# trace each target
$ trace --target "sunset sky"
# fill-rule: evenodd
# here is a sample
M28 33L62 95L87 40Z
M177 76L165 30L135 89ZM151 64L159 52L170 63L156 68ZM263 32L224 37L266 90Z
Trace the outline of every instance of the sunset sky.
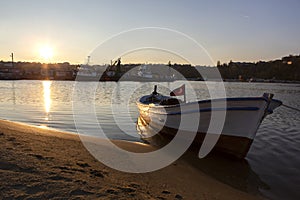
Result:
M171 29L185 34L203 46L212 59L214 65L219 59L222 63L230 60L237 61L252 61L276 59L289 54L300 54L300 28L299 24L300 14L300 0L261 0L245 1L241 0L215 1L210 0L202 1L153 0L149 1L143 0L69 0L25 0L9 0L0 2L0 60L11 60L10 55L13 51L16 61L60 62L67 61L71 63L85 63L88 55L100 44L115 35L132 29L146 27L160 27L166 29ZM161 58L158 52L150 52L154 60L150 60L142 52L126 57L124 62L165 62L169 59L176 62L176 56L168 59L166 53L162 53ZM108 52L115 48L122 48L118 45L114 46L106 46ZM106 63L115 56L108 56L100 62ZM153 41L145 36L144 40L155 45L157 41ZM208 60L204 59L201 65L213 65ZM129 38L134 44L135 38ZM198 56L194 53L190 52L192 56Z

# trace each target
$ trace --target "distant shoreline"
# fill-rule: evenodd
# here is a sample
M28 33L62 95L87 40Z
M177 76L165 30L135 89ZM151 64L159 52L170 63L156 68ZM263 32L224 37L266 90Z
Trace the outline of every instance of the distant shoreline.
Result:
M98 80L100 81L94 80L75 80L77 79L72 80L54 79L0 79L0 81L25 81L29 80L28 81L34 80L32 81L69 81L88 82L116 82L120 81L137 82L166 82L185 81L183 80L171 80L173 81L165 80L167 81L159 80L129 80L131 79L125 80ZM250 80L244 81L242 81L234 79L225 79L227 80L223 80L223 82L242 83L276 83L295 84L300 84L300 81L281 80L256 80L248 81ZM203 81L201 82L208 81L212 81L221 82L218 80L205 80L189 79L185 79L188 81Z
M121 57L109 65L85 64L75 65L68 62L60 63L38 63L26 62L0 61L0 80L43 80L47 79L52 80L74 80L79 77L83 80L106 81L117 81L121 80L136 81L156 81L191 80L203 80L216 78L220 77L224 80L230 82L267 82L290 83L300 83L300 55L289 55L280 59L269 61L247 62L237 62L221 63L219 60L216 66L207 66L171 63L165 64L121 64Z

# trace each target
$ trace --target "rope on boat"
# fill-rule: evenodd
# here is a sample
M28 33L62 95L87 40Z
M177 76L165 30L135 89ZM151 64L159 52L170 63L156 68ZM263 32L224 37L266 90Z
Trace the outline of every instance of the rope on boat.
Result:
M287 105L283 104L281 105L283 106L290 109L300 112L300 109Z

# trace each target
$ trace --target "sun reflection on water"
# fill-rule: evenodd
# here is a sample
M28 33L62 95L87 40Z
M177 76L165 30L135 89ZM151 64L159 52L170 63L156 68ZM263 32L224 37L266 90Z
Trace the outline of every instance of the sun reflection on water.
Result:
M50 111L51 105L51 83L53 82L49 81L43 81L43 89L44 101L44 105L45 111L47 115L45 118L45 120L49 121L49 117L48 115Z

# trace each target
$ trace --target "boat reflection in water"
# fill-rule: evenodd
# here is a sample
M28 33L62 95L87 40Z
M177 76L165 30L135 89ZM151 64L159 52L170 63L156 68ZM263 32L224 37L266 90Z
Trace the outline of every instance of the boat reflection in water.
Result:
M246 159L237 159L226 154L219 152L215 151L204 158L199 159L198 154L199 148L195 148L195 145L190 148L184 154L181 158L186 161L186 163L199 171L208 175L213 178L218 180L239 190L256 195L261 194L260 189L268 190L269 186L261 180L259 176L252 170ZM162 147L170 142L169 138L164 137L160 134L156 134L155 137L151 136L151 144ZM143 122L140 116L137 122L138 131L143 131L143 134L152 135L154 134L154 130L149 126Z
M259 176L255 171L254 172L246 159L229 159L222 154L211 154L205 158L199 159L194 152L187 152L183 157L183 159L186 159L190 165L201 171L213 178L233 187L239 190L252 194L257 195L262 194L260 190L269 190L270 188Z

